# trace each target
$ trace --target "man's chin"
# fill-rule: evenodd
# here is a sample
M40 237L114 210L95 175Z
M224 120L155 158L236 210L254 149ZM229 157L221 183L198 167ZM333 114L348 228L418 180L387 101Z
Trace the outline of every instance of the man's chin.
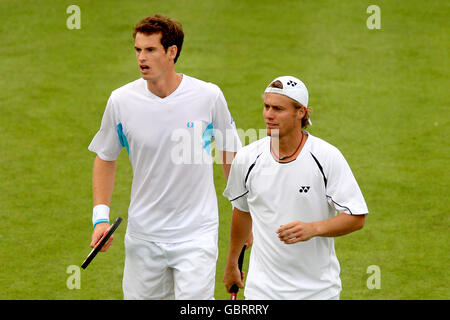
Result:
M273 137L279 137L279 129L275 129L267 128L267 135Z

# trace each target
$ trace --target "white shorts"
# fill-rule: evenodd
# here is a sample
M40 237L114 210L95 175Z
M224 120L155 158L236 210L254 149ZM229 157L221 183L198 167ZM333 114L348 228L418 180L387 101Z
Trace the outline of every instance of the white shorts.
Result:
M214 300L215 275L218 253L217 236L205 236L204 238L177 243L164 243L145 241L127 233L125 237L125 263L123 279L123 285L124 299L157 300L175 299L180 300Z

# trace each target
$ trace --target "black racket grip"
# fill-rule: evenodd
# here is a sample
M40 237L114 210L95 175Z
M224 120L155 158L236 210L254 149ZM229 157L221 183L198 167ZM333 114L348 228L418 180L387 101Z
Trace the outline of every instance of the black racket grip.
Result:
M239 287L235 284L233 284L230 289L230 293L237 293L239 291Z
M248 246L244 245L239 256L238 261L238 265L239 271L243 272L242 271L244 258L245 251L247 247ZM233 284L230 289L230 293L236 293L239 291L239 287L235 284Z
M87 267L91 262L97 254L106 243L117 228L120 224L123 218L119 217L118 217L115 222L111 225L107 231L107 234L104 235L95 246L91 251L81 266L84 269L88 268Z

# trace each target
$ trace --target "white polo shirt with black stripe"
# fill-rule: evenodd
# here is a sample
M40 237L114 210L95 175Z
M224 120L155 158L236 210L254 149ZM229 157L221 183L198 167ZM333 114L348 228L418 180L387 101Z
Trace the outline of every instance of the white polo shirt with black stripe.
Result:
M218 234L218 208L213 176L213 156L210 143L214 139L217 150L235 152L242 146L222 91L217 85L205 82L183 74L181 82L175 91L165 98L161 98L155 95L148 89L146 80L140 78L113 91L108 101L102 120L101 127L89 146L89 150L94 151L102 160L113 161L117 159L121 150L125 148L128 153L133 173L127 232L136 237L149 241L171 243L201 238L205 235Z
M321 139L308 134L308 138L297 158L290 162L282 163L275 160L270 151L270 137L264 138L242 148L234 159L224 196L231 200L232 205L240 210L251 214L254 240L251 252L250 263L245 289L245 299L329 299L341 294L340 268L334 247L334 239L330 237L315 237L307 241L288 245L280 241L276 232L280 226L294 221L311 222L321 221L335 216L337 212L355 215L367 214L368 210L363 196L355 178L347 162L340 151L335 147Z

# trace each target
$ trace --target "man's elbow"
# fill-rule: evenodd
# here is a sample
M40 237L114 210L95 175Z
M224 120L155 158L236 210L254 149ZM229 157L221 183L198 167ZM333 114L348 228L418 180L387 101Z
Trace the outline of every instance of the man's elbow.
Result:
M364 215L357 216L357 218L354 225L354 231L355 231L359 230L363 228L365 223L365 215L366 217L365 213Z

